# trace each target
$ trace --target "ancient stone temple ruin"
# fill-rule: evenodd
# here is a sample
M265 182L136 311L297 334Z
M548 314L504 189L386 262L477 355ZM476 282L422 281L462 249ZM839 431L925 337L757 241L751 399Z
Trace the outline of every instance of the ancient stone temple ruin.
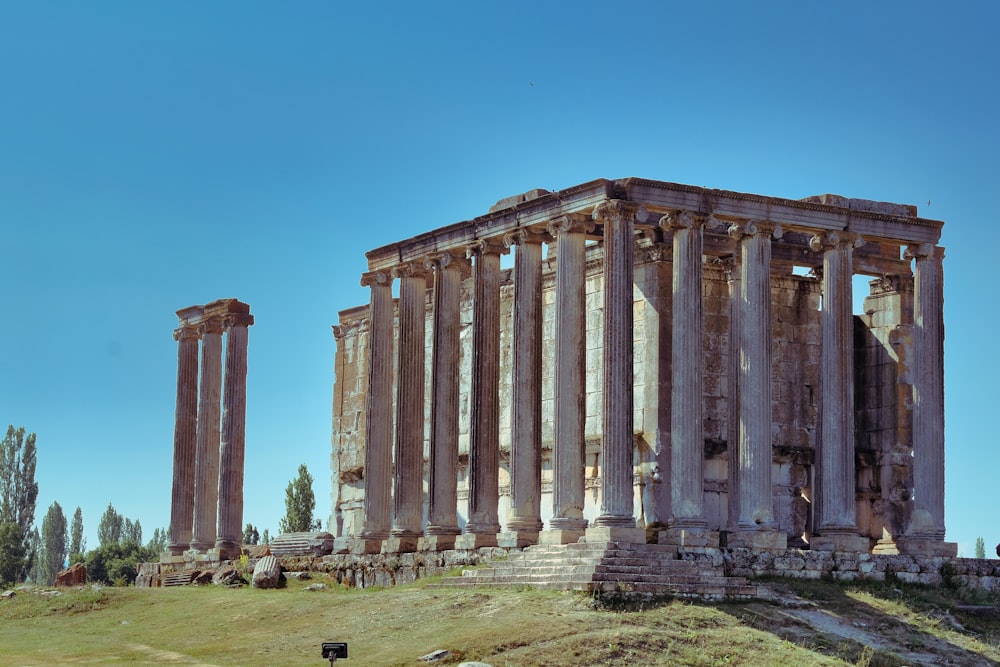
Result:
M941 222L918 217L916 207L827 195L791 200L632 178L594 181L556 192L537 190L502 200L481 217L439 228L368 252L362 283L371 289L370 304L339 312L332 440L333 522L357 554L604 541L777 550L796 547L822 551L954 556L955 545L944 541L943 335ZM854 276L870 277L861 312L855 312Z
M240 555L242 530L248 327L255 322L248 305L235 299L221 299L202 306L193 306L177 311L179 322L173 336L178 342L178 370L174 441L173 478L168 548L160 560L165 563L201 560L219 561ZM225 337L225 360L223 366L223 341Z

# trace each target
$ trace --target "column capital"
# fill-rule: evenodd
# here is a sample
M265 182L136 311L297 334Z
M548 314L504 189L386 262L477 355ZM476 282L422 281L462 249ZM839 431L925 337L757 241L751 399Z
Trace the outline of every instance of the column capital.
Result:
M225 324L226 328L237 326L241 326L248 327L254 324L254 316L248 313L235 313L225 316Z
M482 255L502 255L508 253L509 248L504 241L506 236L503 239L494 237L495 238L477 239L466 245L466 259L470 259Z
M220 334L224 333L226 326L226 317L222 315L212 315L200 324L198 328L201 335L212 334Z
M829 231L816 234L810 238L809 245L813 251L818 252L838 248L836 247L847 245L853 248L858 248L864 245L864 241L859 234L843 231Z
M446 252L430 255L424 259L424 268L428 271L439 271L447 269L460 270L468 270L471 266L469 260L451 251Z
M943 247L936 246L930 243L922 243L924 244L907 245L904 254L906 260L915 259L932 259L943 260L945 255Z
M599 203L595 208L592 214L592 218L596 221L602 221L612 219L618 219L629 218L634 222L645 223L649 216L648 210L644 207L638 204L624 200L614 199L610 199Z
M590 233L594 230L595 226L592 218L574 214L555 217L548 223L546 228L549 235L554 238L558 238L559 235L565 233Z
M727 231L732 238L739 240L746 237L759 235L772 236L776 239L782 238L784 231L780 225L764 221L754 220L746 220L739 222L735 222L730 225Z
M412 262L404 262L395 266L390 269L390 274L393 279L400 278L414 277L415 278L426 277L427 271L423 262L410 261Z
M506 233L503 237L503 243L508 249L516 245L521 245L534 243L539 244L551 240L551 235L541 231L530 228L520 228Z
M360 284L364 287L376 285L386 285L391 283L392 279L389 273L382 271L370 271L362 274Z
M691 229L704 227L709 222L709 216L691 211L683 210L672 210L659 219L659 227L666 231L678 229Z
M174 339L179 342L190 340L198 340L200 337L200 332L197 326L189 324L181 326L174 330L173 335Z

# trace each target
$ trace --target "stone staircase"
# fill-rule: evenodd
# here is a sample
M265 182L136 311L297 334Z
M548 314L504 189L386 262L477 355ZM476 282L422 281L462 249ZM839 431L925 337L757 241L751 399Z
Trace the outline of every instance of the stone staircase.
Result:
M167 573L160 575L160 581L162 587L187 585L192 582L197 572L192 570L181 570L175 572Z
M461 576L446 578L431 588L492 586L497 587L529 587L552 590L576 590L607 597L648 598L664 596L713 600L757 598L761 592L744 578L726 576L721 567L678 559L676 546L610 542L596 544L580 543L564 545L536 545L512 554L507 560L491 562L488 566L463 571Z

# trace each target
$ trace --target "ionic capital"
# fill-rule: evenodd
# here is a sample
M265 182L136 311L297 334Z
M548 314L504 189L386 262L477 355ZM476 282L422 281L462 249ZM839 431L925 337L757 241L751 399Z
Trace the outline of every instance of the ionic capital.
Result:
M389 274L384 271L372 271L361 274L361 286L386 285L391 284L392 280Z
M209 317L199 325L199 332L202 336L210 334L214 334L221 335L226 330L226 317L222 315L214 315Z
M426 277L427 271L423 262L405 262L391 268L390 273L392 279L412 277L417 278Z
M904 258L908 260L913 259L934 259L943 260L944 256L944 248L936 246L930 243L925 243L917 245L908 245L904 252Z
M477 239L473 241L466 246L466 258L471 259L474 257L484 255L498 255L507 254L509 246L504 243L503 239L492 238L486 239Z
M592 219L577 215L565 215L554 218L548 223L546 228L549 235L557 239L560 234L569 233L590 233L594 231L595 224Z
M642 223L646 222L649 216L648 210L642 206L628 201L616 199L612 199L603 201L596 206L591 217L596 221L601 221L617 219L629 219L633 222L637 222Z
M674 210L669 212L660 218L659 223L660 228L667 231L677 229L690 229L701 228L705 226L709 220L709 216L685 210Z
M776 239L780 239L783 235L783 228L779 225L767 222L755 220L748 220L741 222L733 223L728 230L728 234L737 241L743 238L757 235L772 236Z
M225 325L227 329L236 326L241 326L248 327L254 324L254 316L248 313L235 313L225 316Z
M550 236L542 232L533 230L529 228L520 228L504 234L503 243L508 249L515 245L536 244L541 244L550 240Z
M818 234L811 237L809 244L810 248L816 252L835 249L845 245L855 248L861 247L865 243L860 235L848 232L840 231L832 231Z
M191 340L198 340L200 336L199 328L194 325L185 325L174 329L173 336L176 341L181 342Z
M428 256L424 261L424 266L426 270L431 271L454 270L468 270L471 266L469 261L465 258L453 252L445 252Z

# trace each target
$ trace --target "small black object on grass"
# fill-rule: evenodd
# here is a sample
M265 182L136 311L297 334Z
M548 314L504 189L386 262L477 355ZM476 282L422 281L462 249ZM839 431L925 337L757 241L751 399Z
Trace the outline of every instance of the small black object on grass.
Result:
M322 657L329 660L332 666L338 658L348 658L348 646L346 642L322 642Z

